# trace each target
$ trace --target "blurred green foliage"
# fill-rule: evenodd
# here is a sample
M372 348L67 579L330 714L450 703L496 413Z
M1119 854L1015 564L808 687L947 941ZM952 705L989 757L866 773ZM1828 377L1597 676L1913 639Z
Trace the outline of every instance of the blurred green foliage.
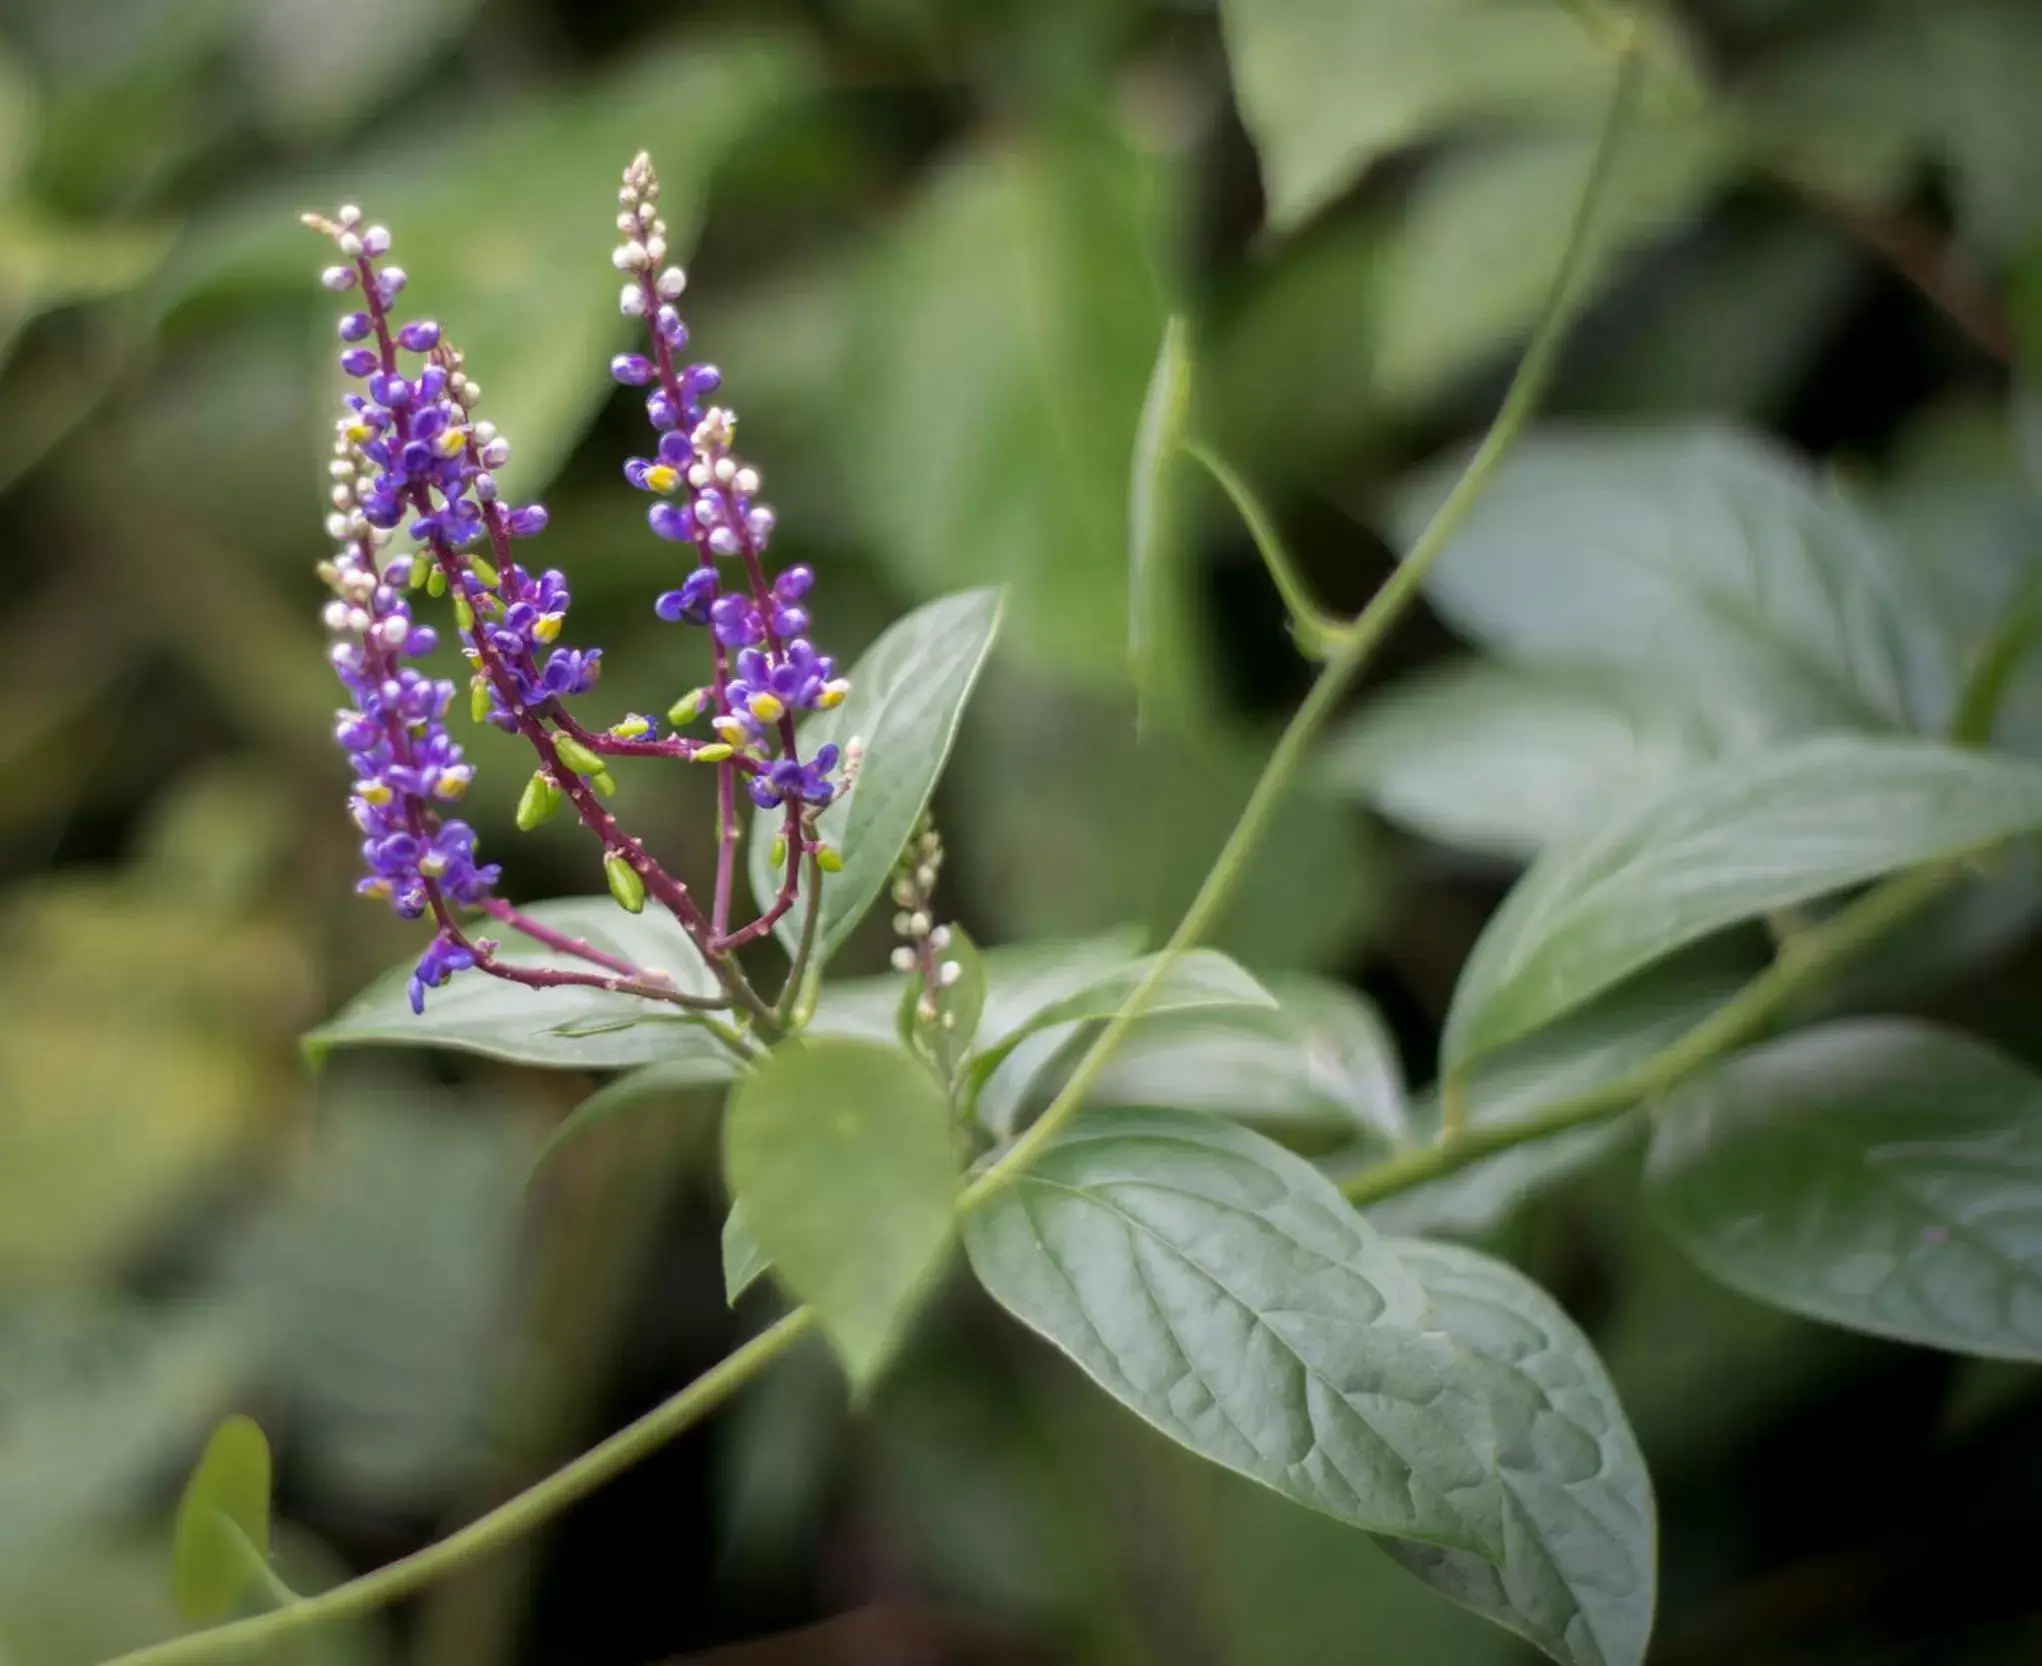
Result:
M420 309L445 321L553 518L546 558L569 571L615 707L658 710L702 676L649 613L667 561L616 478L639 424L601 372L620 330L606 250L615 172L642 145L660 162L698 349L721 365L834 649L854 653L906 606L978 584L1011 586L1009 624L939 796L956 912L981 943L1169 924L1198 882L1302 677L1253 555L1216 492L1186 493L1176 556L1157 570L1156 697L1138 739L1126 670L1128 458L1165 314L1190 316L1196 426L1268 496L1320 596L1351 608L1383 574L1416 466L1472 427L1544 292L1587 153L1616 9L1600 0L805 0L663 8L633 0L13 0L0 17L0 517L10 642L0 687L0 1661L68 1666L174 1629L163 1527L205 1430L232 1406L256 1411L279 1449L281 1567L301 1590L390 1555L491 1499L724 1348L705 1097L576 1143L525 1202L529 1156L580 1088L505 1064L304 1068L295 1038L412 940L357 902L315 612L332 336L300 210L356 199L392 227ZM1511 863L1634 788L1747 738L1762 687L1910 713L1980 649L2042 559L2042 404L2008 424L2009 357L2042 364L2042 17L2030 0L1684 0L1651 13L1648 109L1601 225L1590 313L1561 375L1561 413L1632 431L1552 444L1627 457L1576 491L1580 528L1528 567L1498 559L1399 645L1410 680L1368 707L1282 821L1219 937L1256 970L1362 980L1423 1081L1455 970ZM1178 1455L967 1301L951 1299L865 1415L849 1421L819 1354L773 1380L615 1506L427 1602L414 1627L320 1637L321 1661L646 1660L906 1593L985 1622L953 1658L1484 1666L1522 1653L1321 1521ZM1941 1360L1828 1332L1709 1287L1647 1230L1602 1166L1623 1130L1525 1156L1572 1180L1522 1210L1488 1169L1400 1200L1401 1226L1500 1239L1596 1332L1667 1497L1661 1660L1996 1666L2042 1650L2027 1568L2042 1456L2033 1370L1981 1389ZM1649 524L1668 491L1735 504L1755 585L1669 655L1636 575L1589 569ZM2033 879L2016 870L1979 921L1938 941L1961 981L1937 998L2032 1060L2038 967L1991 927L2031 917ZM521 897L599 889L571 829L508 830L528 762L483 732L474 819ZM1925 672L1884 626L1825 638L1824 551L1870 539L1893 564L1892 613L1948 648ZM624 778L621 810L688 867L712 849L697 784L643 769ZM2017 669L1997 738L2042 746L2042 681ZM1676 1014L1721 998L1709 966L1631 993ZM1553 1084L1536 1054L1497 1063L1497 1095ZM1501 660L1455 659L1444 624Z

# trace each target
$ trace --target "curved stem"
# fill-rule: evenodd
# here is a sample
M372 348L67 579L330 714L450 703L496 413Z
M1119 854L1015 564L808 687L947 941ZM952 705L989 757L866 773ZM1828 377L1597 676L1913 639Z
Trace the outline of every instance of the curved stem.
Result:
M1048 1108L963 1193L962 1207L972 1208L1016 1177L1074 1116L1111 1054L1183 952L1205 935L1232 899L1250 854L1265 831L1306 752L1383 639L1416 600L1420 586L1524 427L1549 381L1572 309L1572 300L1596 206L1636 97L1639 55L1628 49L1618 59L1616 84L1593 161L1540 320L1490 429L1454 486L1399 567L1343 636L1278 742L1228 839L1187 912L1128 1000L1100 1032Z
M804 1309L790 1313L669 1399L554 1473L443 1539L357 1579L268 1613L137 1650L109 1662L106 1666L187 1666L190 1662L243 1660L304 1626L362 1615L415 1591L496 1546L529 1531L627 1469L720 1404L810 1329L813 1317Z
M1204 468L1232 504L1255 545L1290 616L1295 641L1304 656L1320 662L1328 658L1347 627L1313 597L1271 516L1237 472L1204 442L1192 438L1181 445L1183 453Z
M1700 1067L1760 1035L1788 1004L1958 881L1966 868L1954 861L1905 872L1877 886L1824 923L1792 938L1763 972L1691 1030L1630 1071L1545 1107L1533 1115L1492 1124L1466 1124L1434 1145L1415 1148L1359 1172L1341 1186L1350 1201L1363 1205L1451 1174L1493 1154L1612 1117L1678 1084Z

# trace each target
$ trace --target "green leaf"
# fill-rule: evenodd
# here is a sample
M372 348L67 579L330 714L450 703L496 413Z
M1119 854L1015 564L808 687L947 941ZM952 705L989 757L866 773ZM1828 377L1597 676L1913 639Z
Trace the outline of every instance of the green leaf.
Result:
M984 1082L1018 1043L1032 1034L1061 1025L1109 1019L1116 1014L1151 971L1159 956L1149 956L1118 966L1090 984L1051 1001L1007 1025L998 1040L981 1049L971 1064L974 1080ZM1144 1014L1154 1016L1175 1012L1245 1007L1275 1008L1276 1002L1266 989L1230 958L1215 950L1198 948L1176 957L1145 1001Z
M1221 12L1237 104L1259 154L1270 223L1293 228L1326 204L1380 157L1457 125L1497 113L1579 108L1608 86L1610 55L1562 7L1539 0L1222 0Z
M1965 854L2042 828L2042 769L2005 758L1899 739L1830 736L1731 758L1670 787L1538 860L1492 918L1463 967L1442 1038L1443 1069L1449 1069L1568 1012L1642 967L1733 924L1824 896L1890 872Z
M195 1625L216 1621L229 1614L256 1571L256 1565L268 1559L270 1540L271 1455L263 1430L251 1419L236 1413L217 1426L185 1488L178 1508L174 1544L175 1595L182 1614Z
M1649 1196L1657 1216L1702 1269L1743 1294L1832 1324L1935 1347L2002 1358L2042 1360L2042 1229L2035 1204L2042 1187L2042 1078L1979 1041L1915 1020L1867 1019L1821 1025L1740 1054L1677 1089L1660 1109L1648 1169Z
M1389 1553L1433 1588L1534 1643L1562 1666L1637 1666L1645 1654L1656 1602L1656 1511L1648 1472L1616 1394L1591 1345L1548 1295L1512 1267L1457 1246L1403 1240L1392 1247L1425 1290L1433 1322L1490 1365L1489 1407L1496 1427L1506 1549L1500 1566L1457 1550L1390 1542Z
M734 1202L727 1214L721 1234L721 1259L727 1304L734 1306L742 1294L770 1267L766 1256L745 1220L741 1203Z
M1245 1120L1278 1137L1316 1131L1362 1137L1378 1147L1408 1138L1402 1071L1393 1040L1374 1006L1351 988L1325 980L1294 975L1271 985L1280 1007L1188 1012L1154 1017L1139 1024L1116 1048L1088 1095L1092 1104L1193 1110Z
M1127 635L1126 526L1128 463L1166 309L1158 274L1167 264L1157 220L1172 177L1121 141L1113 122L1092 118L1051 133L1013 130L950 156L934 169L866 270L845 383L856 403L838 423L862 542L912 596L996 583L1013 591L1012 647L1023 660L1060 676L1124 687ZM913 505L904 503L895 470L871 466L872 449L914 436Z
M1558 839L1685 774L1715 754L1705 722L1644 675L1585 668L1508 666L1464 660L1409 677L1373 700L1328 744L1323 767L1328 783L1365 801L1392 822L1443 845L1510 858L1528 858Z
M868 1388L898 1346L908 1318L937 1272L950 1239L958 1184L958 1153L949 1101L925 1067L900 1049L852 1039L815 1038L784 1043L741 1079L733 1095L726 1132L727 1169L733 1196L764 1255L789 1293L812 1307L857 1390Z
M824 965L886 889L896 860L920 820L954 743L962 715L1002 620L1004 592L987 589L945 597L910 613L887 630L850 670L851 691L839 708L812 716L799 731L804 756L830 741L842 746L857 737L866 751L852 791L839 796L819 817L820 835L841 852L843 869L825 876L814 964ZM776 809L760 811L754 822L748 868L762 910L777 892L780 878L769 857L783 814ZM803 900L780 924L779 935L790 947L798 937Z
M1739 432L1700 425L1618 434L1551 432L1531 436L1512 453L1428 577L1428 597L1455 628L1515 660L1629 666L1660 680L1675 695L1710 713L1726 738L1844 728L1939 727L1952 699L1947 653L1909 570L1861 513L1817 485L1799 461ZM1431 471L1411 489L1397 519L1408 536L1447 488L1446 472Z
M1190 1450L1353 1525L1498 1557L1504 1553L1494 1434L1473 1360L1431 1326L1422 1289L1395 1254L1310 1165L1247 1129L1186 1113L1125 1111L1086 1115L1027 1171L966 1218L965 1241L974 1269L992 1297L1067 1354L1116 1399Z
M1154 696L1159 612L1163 604L1162 581L1173 558L1175 531L1170 481L1191 403L1192 371L1187 320L1175 314L1167 322L1146 393L1136 434L1129 493L1127 552L1129 579L1129 661L1140 710Z
M1759 962L1711 948L1662 965L1612 990L1575 1013L1473 1061L1464 1087L1469 1126L1508 1126L1573 1095L1591 1091L1637 1067L1708 1018L1758 971ZM1385 1233L1479 1239L1492 1237L1531 1196L1602 1162L1636 1134L1629 1113L1609 1122L1511 1146L1457 1173L1392 1195L1367 1207L1368 1218ZM1435 1089L1413 1109L1420 1139L1437 1133L1440 1116ZM1380 1159L1379 1150L1364 1146L1355 1163L1328 1162L1330 1171L1341 1177Z
M739 1070L735 1057L720 1046L714 1051L690 1051L679 1057L659 1060L616 1078L584 1100L553 1129L532 1159L527 1185L532 1184L558 1153L603 1125L620 1113L666 1102L677 1095L705 1087L725 1084L735 1079Z
M711 1061L728 1057L725 1049L704 1026L667 1003L585 987L534 990L471 970L428 994L424 1014L413 1014L406 991L413 965L409 960L387 973L346 1005L336 1017L305 1037L305 1049L316 1064L333 1048L378 1045L441 1047L515 1063L596 1070L621 1068L683 1058ZM683 992L707 996L719 987L690 941L666 915L625 916L607 896L546 901L523 910L538 921L643 968L668 972ZM591 963L535 946L508 932L501 959L514 965L591 971Z
M1598 141L1591 128L1505 137L1452 152L1418 178L1396 236L1385 248L1374 296L1376 344L1371 384L1378 400L1400 408L1423 406L1450 384L1502 358L1536 320L1564 248L1571 216ZM1589 299L1612 281L1628 252L1665 238L1699 213L1732 176L1737 155L1722 124L1681 117L1634 122L1613 158L1583 253L1582 296ZM1613 67L1606 65L1588 108L1603 107Z
M388 99L393 88L407 85L420 69L433 64L470 21L478 0L354 0L343 10L313 0L270 0L250 10L241 45L246 87L267 130L299 141L325 139Z
M937 957L939 969L954 964L959 972L954 982L940 984L934 993L933 1010L925 1016L921 1005L928 993L919 974L906 978L898 1007L897 1030L902 1043L926 1061L945 1085L954 1082L969 1052L981 1021L986 993L986 971L977 949L963 929L952 924L948 944Z

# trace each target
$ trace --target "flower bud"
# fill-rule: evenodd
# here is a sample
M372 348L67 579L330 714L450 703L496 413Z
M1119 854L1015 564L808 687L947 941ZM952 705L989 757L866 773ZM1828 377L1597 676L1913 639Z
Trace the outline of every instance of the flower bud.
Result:
M643 912L646 895L643 879L623 854L613 850L605 854L604 867L609 889L616 902L629 913L636 914Z
M557 752L563 763L580 775L591 776L601 773L606 768L603 759L585 745L571 736L563 734L555 734L554 741Z
M534 774L526 784L516 809L515 823L519 831L531 831L549 819L559 807L563 796L558 786L549 775L542 771Z
M823 844L816 849L815 858L818 866L823 872L834 873L842 871L843 865L842 856L834 846Z

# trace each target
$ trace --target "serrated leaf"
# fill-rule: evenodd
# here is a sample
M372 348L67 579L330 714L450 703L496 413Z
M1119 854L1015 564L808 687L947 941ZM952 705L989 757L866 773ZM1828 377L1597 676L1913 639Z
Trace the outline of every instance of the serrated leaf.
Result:
M1915 741L1838 736L1802 741L1729 759L1666 789L1538 860L1492 918L1463 967L1446 1025L1441 1054L1446 1070L1561 1016L1644 966L1732 924L1814 899L1901 869L1962 855L2042 828L2042 769L2006 758Z
M1740 1054L1676 1089L1661 1108L1648 1167L1648 1194L1657 1217L1704 1270L1748 1296L1830 1323L1934 1347L2004 1358L2042 1359L2042 1077L1979 1041L1914 1019L1863 1019L1811 1028Z
M1167 322L1143 402L1131 467L1127 536L1129 587L1129 661L1140 710L1153 698L1158 645L1157 614L1163 603L1162 586L1177 533L1173 524L1170 474L1176 460L1191 402L1192 368L1187 320L1175 314Z
M429 992L424 1014L412 1013L406 991L414 962L406 960L349 1002L334 1019L305 1036L304 1047L315 1062L333 1048L378 1045L441 1047L515 1063L598 1070L688 1059L710 1062L728 1057L727 1051L703 1025L668 1003L591 988L530 989L472 970ZM682 991L705 996L719 987L692 944L668 916L651 913L630 917L604 897L561 899L532 905L523 911L544 924L648 970L666 971ZM599 972L590 963L534 945L507 931L501 957L507 964Z
M1062 996L1009 1023L996 1041L980 1049L972 1062L973 1079L983 1082L1023 1039L1032 1034L1065 1024L1110 1019L1124 1006L1161 957L1151 955L1116 967L1090 984ZM1197 948L1175 957L1143 1004L1145 1017L1176 1012L1232 1008L1275 1008L1276 1002L1266 989L1229 957L1211 949Z
M1221 11L1237 104L1260 157L1270 222L1281 228L1294 227L1335 196L1381 156L1470 120L1502 112L1577 107L1607 86L1609 55L1564 8L1525 0L1224 0Z
M1653 677L1710 718L1726 740L1836 729L1936 728L1950 707L1952 675L1931 611L1904 563L1865 516L1817 484L1797 459L1734 430L1700 425L1627 433L1551 430L1531 436L1513 451L1427 578L1427 595L1454 627L1513 660L1627 666ZM1397 515L1407 539L1448 487L1448 473L1435 469L1413 483Z
M769 1262L744 1218L741 1204L733 1203L727 1214L720 1236L720 1254L727 1304L734 1306L743 1293L769 1268Z
M180 1612L195 1625L226 1617L256 1573L249 1554L258 1562L268 1558L270 1539L271 1456L263 1431L251 1418L238 1414L226 1418L215 1430L186 1485L177 1513L174 1541L174 1588Z
M842 746L855 737L865 746L863 766L850 793L840 795L819 817L820 834L842 854L842 871L824 876L814 965L826 963L886 888L895 862L925 810L957 734L959 722L1000 625L1005 593L992 589L964 592L929 603L892 625L850 670L851 691L840 708L811 716L799 732L804 757L830 741ZM777 892L780 878L770 859L782 812L761 810L754 824L748 871L762 910ZM780 922L779 936L791 947L798 937L802 903Z
M716 1052L690 1052L680 1057L660 1060L618 1077L586 1098L552 1130L531 1161L528 1187L561 1151L590 1134L620 1113L661 1103L676 1095L704 1087L721 1085L734 1080L739 1070L736 1058L720 1046Z
M1618 1398L1591 1345L1549 1296L1512 1267L1458 1246L1404 1239L1391 1246L1426 1292L1432 1321L1492 1367L1489 1408L1496 1427L1506 1549L1500 1566L1462 1552L1393 1541L1385 1545L1393 1557L1441 1593L1530 1640L1562 1666L1638 1666L1651 1633L1656 1591L1656 1512L1649 1475Z
M1464 660L1407 678L1375 698L1328 743L1323 766L1329 784L1361 798L1389 820L1436 842L1485 854L1522 859L1710 759L1717 749L1704 720L1668 693L1659 681L1608 670L1511 666Z
M1393 1040L1375 1007L1356 991L1328 980L1293 975L1270 985L1280 1006L1161 1015L1133 1029L1111 1055L1087 1096L1094 1104L1199 1111L1241 1119L1274 1135L1342 1133L1392 1145L1408 1137L1402 1070Z
M959 1180L958 1153L949 1101L925 1066L899 1048L854 1039L820 1037L783 1043L742 1078L733 1094L726 1131L726 1162L733 1197L763 1254L790 1295L812 1306L857 1390L867 1389L893 1354L914 1308L939 1268L951 1235Z
M1190 1450L1355 1526L1500 1557L1504 1551L1495 1439L1471 1359L1429 1325L1423 1291L1391 1250L1311 1165L1243 1127L1185 1113L1120 1111L1089 1114L1049 1147L1034 1165L966 1218L965 1241L975 1272L995 1300L1062 1350L1117 1400Z

